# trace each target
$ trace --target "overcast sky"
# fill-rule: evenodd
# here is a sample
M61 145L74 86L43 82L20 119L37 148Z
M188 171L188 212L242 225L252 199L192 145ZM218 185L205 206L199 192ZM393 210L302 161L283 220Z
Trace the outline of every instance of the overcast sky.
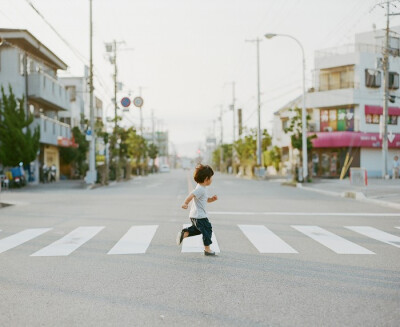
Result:
M96 71L96 93L104 102L108 116L113 116L113 108L110 100L113 95L112 68L106 57L104 43L115 40L122 42L118 56L119 79L125 86L119 98L131 91L133 96L137 96L141 87L145 105L143 109L145 128L151 128L151 112L154 111L157 128L169 131L170 139L179 154L194 156L199 145L203 144L207 135L215 131L219 139L220 124L217 120L221 105L224 112L224 142L232 141L232 112L227 109L232 102L232 82L235 82L236 108L243 108L243 121L248 128L256 127L257 89L256 50L255 44L244 41L262 37L267 32L289 34L297 38L305 48L307 67L307 88L312 86L313 57L315 50L353 43L355 33L372 30L373 23L379 29L385 28L385 10L376 4L382 1L372 0L93 0L94 44L94 63ZM26 28L37 38L69 65L68 71L62 76L83 76L84 64L89 59L89 0L31 0L33 4L51 24L76 50L72 52L29 5L26 0L0 0L0 28ZM301 52L297 44L291 39L282 37L271 40L264 39L260 44L262 108L262 127L271 130L272 116L275 111L301 93ZM124 113L124 126L139 125L139 114L133 107L128 113ZM400 16L391 16L391 26L400 24Z

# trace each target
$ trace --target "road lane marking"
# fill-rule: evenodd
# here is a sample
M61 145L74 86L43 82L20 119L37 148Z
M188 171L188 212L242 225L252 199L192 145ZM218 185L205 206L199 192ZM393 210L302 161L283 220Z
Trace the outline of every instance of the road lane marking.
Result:
M263 225L238 225L238 226L249 240L256 248L260 253L299 253L290 246L275 234Z
M62 238L34 253L30 256L66 256L70 254L92 238L104 228L104 226L90 226L88 227L79 227L74 230Z
M183 253L204 252L204 246L202 238L202 234L194 236L185 238L182 243L182 248L181 252ZM210 249L215 252L217 253L221 252L215 235L213 231L211 241L212 239L212 244L210 245ZM191 226L191 224L184 224L182 228L186 228Z
M35 238L48 231L52 229L53 228L37 228L35 229L27 229L13 235L12 235L0 240L0 253L2 253L6 251L24 243Z
M323 245L327 247L336 253L341 254L375 254L375 253L350 241L349 241L318 226L292 225L293 228L306 235Z
M400 237L385 232L369 226L345 226L346 228L356 232L363 235L382 242L400 248Z
M128 231L114 246L107 254L132 254L145 253L151 242L153 238L158 227L158 225L148 225L144 226L132 226Z
M220 211L209 211L210 214L219 215L255 215L278 216L356 216L389 217L400 217L400 213L350 213L342 212L344 213L321 212L242 212Z

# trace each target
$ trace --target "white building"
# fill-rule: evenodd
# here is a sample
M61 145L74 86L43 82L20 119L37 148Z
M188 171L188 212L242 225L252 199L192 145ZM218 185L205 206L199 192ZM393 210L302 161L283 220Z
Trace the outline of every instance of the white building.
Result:
M72 128L78 126L82 132L85 132L83 124L84 119L90 120L90 105L89 82L87 67L85 67L85 76L81 77L66 77L60 78L60 82L66 89L69 93L70 99L70 107L68 111L62 112L59 114L60 120L70 125ZM95 119L103 121L103 103L98 97L94 96L94 113Z
M8 93L8 85L11 85L13 92L17 98L25 97L28 109L35 117L32 127L40 126L40 153L32 168L34 183L39 181L39 167L44 164L48 166L55 165L57 169L57 180L59 176L59 146L71 146L71 134L69 125L61 122L59 118L60 112L68 111L70 104L69 93L59 82L57 75L58 69L67 70L67 65L30 33L26 30L10 29L0 29L1 44L0 49L0 83Z
M382 175L383 160L382 151L382 141L379 134L384 92L383 85L383 72L381 64L384 41L384 31L375 31L356 35L354 44L335 48L317 51L315 55L314 74L314 85L307 95L307 107L311 114L312 118L309 130L315 132L317 138L313 140L312 171L313 176L339 177L347 152L353 160L351 167L361 167L366 168L369 176L377 177ZM400 40L398 36L400 32L400 27L394 27L390 40L389 77L389 94L395 96L400 96L399 87L400 57ZM396 98L396 103L389 103L389 116L388 131L391 135L389 144L388 163L388 171L391 171L391 163L395 154L400 154L400 98ZM282 115L280 125L284 124L286 118ZM277 131L275 139L284 137Z

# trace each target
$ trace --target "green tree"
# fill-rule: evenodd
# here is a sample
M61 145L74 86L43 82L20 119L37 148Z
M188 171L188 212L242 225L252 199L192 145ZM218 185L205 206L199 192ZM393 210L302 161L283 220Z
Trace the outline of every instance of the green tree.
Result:
M2 99L0 106L0 140L1 144L0 149L0 162L2 162L4 166L16 166L21 162L27 164L35 160L40 146L40 127L38 126L32 130L29 127L34 119L33 115L25 113L24 99L18 100L16 99L11 86L9 86L9 95L6 95L3 87L1 87Z
M290 121L289 127L285 128L284 131L286 133L292 133L291 138L291 143L293 148L298 149L302 153L302 148L303 144L302 137L302 109L296 107L288 110L293 113L293 117ZM307 136L307 154L308 156L307 161L309 162L311 155L313 147L312 140L318 137L314 134ZM312 118L307 114L306 118L307 122ZM295 179L297 179L297 172L294 172ZM302 161L302 155L300 157Z
M263 153L264 157L264 162L265 166L272 166L277 170L275 171L279 171L280 167L281 157L281 151L279 147L275 146L271 148L273 149L268 150Z
M136 130L134 128L130 128L127 133L127 137L125 141L127 148L127 154L135 163L137 168L139 168L139 166L143 173L144 166L143 168L142 162L144 162L148 153L148 149L147 142L142 136L137 134Z
M243 138L240 139L235 142L235 149L238 155L239 160L241 165L250 165L255 166L257 161L257 129L250 129ZM262 132L261 149L261 154L271 145L272 139L267 130L265 128Z
M286 133L292 133L291 138L292 147L298 149L301 153L302 149L302 109L298 108L293 108L288 111L293 113L293 117L290 121L289 127L285 128L284 131ZM307 148L309 154L313 147L312 143L312 139L318 138L315 134L313 135L307 136ZM307 122L312 118L307 114L306 118Z
M74 138L75 142L79 146L76 148L69 147L67 148L60 148L60 156L65 163L70 164L77 170L80 177L82 178L86 173L88 169L87 159L87 155L89 148L89 143L90 142L86 141L86 136L80 131L79 127L76 126L72 128L72 134Z
M155 159L156 159L159 152L158 147L153 143L151 143L148 147L148 154L149 156L152 160L152 171L154 174L155 168Z

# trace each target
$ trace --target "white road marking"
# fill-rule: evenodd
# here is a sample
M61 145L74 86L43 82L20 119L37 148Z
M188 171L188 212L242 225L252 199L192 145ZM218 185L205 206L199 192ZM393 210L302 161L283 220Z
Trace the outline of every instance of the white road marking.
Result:
M275 234L263 225L237 225L242 231L245 235L256 248L260 253L299 253Z
M219 215L255 215L278 216L361 216L384 217L400 217L400 213L348 213L342 212L344 213L320 212L241 212L219 211L209 211L210 214Z
M62 238L34 253L30 256L66 256L70 254L92 238L104 228L104 226L90 226L88 227L79 227L74 230Z
M135 226L131 227L128 231L114 246L107 254L130 254L145 253L151 242L153 238L158 227L158 225L147 225L145 226Z
M324 229L317 226L306 226L292 225L292 227L304 234L308 236L318 242L327 247L336 253L341 254L376 254L369 250L354 243L343 238Z
M358 233L376 240L392 245L396 247L400 248L400 237L385 232L369 226L344 226L347 228Z
M37 228L35 229L27 229L25 230L0 240L0 253L2 253L6 251L24 243L32 239L37 237L46 232L52 229L53 228Z
M190 237L184 239L182 243L182 248L181 252L184 253L200 252L200 253L204 252L204 246L202 238L202 234ZM213 231L211 241L212 239L212 243L210 246L211 250L217 253L220 253L220 249L216 238L214 233ZM184 228L191 226L191 224L184 224L183 227Z

